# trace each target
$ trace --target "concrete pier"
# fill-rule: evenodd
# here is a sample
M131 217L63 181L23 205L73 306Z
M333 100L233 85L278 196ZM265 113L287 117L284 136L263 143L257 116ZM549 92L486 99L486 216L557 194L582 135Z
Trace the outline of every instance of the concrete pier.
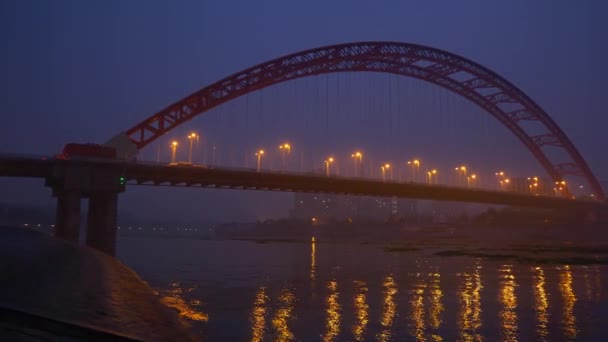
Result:
M89 208L87 222L87 227L86 244L91 247L110 255L115 256L117 228L117 200L118 194L114 192L98 192L90 194L89 199Z
M57 198L57 205L55 227L55 236L75 243L79 242L80 229L81 195L78 191L72 191L62 191L55 195Z
M97 164L92 166L84 161L72 161L64 163L59 162L53 166L52 174L46 178L46 185L53 189L53 193L57 199L56 224L55 236L71 242L78 243L79 239L81 206L80 202L81 198L89 198L89 210L87 216L87 222L86 245L112 256L116 253L117 207L118 194L124 191L124 186L120 180L124 168L123 164L110 162Z

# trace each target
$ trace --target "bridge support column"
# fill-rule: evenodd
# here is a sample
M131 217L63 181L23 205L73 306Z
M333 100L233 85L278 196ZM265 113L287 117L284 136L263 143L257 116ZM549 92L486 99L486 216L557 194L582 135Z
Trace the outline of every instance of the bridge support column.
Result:
M54 195L58 198L56 224L56 236L78 243L80 226L80 197L89 198L89 210L87 218L87 225L86 244L91 247L113 256L115 252L117 215L117 202L118 194L124 191L124 180L120 179L124 172L124 165L113 162L62 161L56 163L50 175L46 178L46 185L52 187Z
M73 191L62 191L56 194L57 200L57 204L55 228L55 236L75 243L79 243L80 223L81 196L80 192L71 190Z
M117 204L118 194L113 192L98 192L90 194L87 224L87 230L86 243L88 246L110 255L114 256L116 248L117 222Z

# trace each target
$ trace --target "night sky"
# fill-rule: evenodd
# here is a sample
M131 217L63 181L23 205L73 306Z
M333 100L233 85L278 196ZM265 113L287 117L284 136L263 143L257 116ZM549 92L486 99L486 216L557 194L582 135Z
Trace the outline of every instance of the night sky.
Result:
M608 122L605 106L608 48L606 42L608 3L602 1L375 1L6 1L0 1L0 53L1 153L53 155L67 142L103 142L194 91L242 69L285 54L330 44L374 40L409 42L432 46L467 57L499 73L527 93L555 120L581 152L600 181L608 181L608 162L605 151ZM248 95L194 119L142 151L141 159L168 161L170 139L180 139L179 160L187 158L185 135L193 129L204 137L195 150L195 162L211 163L211 146L217 146L216 164L255 167L253 154L258 147L270 151L266 167L279 165L277 145L287 140L295 146L289 162L290 170L322 168L324 157L335 154L345 172L351 164L347 155L360 148L375 167L382 162L402 163L413 157L421 158L427 166L447 171L464 162L488 181L495 170L503 169L514 175L544 175L534 159L515 138L492 117L459 97L429 84L397 76L346 74L310 78L271 87ZM158 188L130 186L120 199L120 212L133 216L157 219L178 217L192 219L246 219L284 216L291 204L291 194L191 189ZM0 202L53 206L51 192L41 181L1 179Z

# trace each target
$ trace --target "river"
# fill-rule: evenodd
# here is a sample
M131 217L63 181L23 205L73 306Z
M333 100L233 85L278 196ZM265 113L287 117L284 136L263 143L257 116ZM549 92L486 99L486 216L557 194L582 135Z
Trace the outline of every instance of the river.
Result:
M118 247L118 258L139 273L141 277L157 290L165 303L177 310L193 332L204 340L221 341L393 341L400 340L455 341L521 341L608 340L608 308L607 265L539 265L480 259L466 256L440 257L429 251L403 252L385 252L381 245L325 243L311 241L306 243L231 241L121 237Z

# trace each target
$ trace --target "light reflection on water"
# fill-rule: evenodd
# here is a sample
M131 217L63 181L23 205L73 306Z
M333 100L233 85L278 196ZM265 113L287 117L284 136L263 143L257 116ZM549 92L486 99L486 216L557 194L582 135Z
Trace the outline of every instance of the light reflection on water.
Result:
M576 319L574 311L574 307L577 300L572 285L572 271L569 265L561 266L560 281L559 285L564 307L562 313L563 313L562 322L565 336L567 340L572 340L576 339L578 333L576 323Z
M549 322L548 311L549 305L546 290L546 283L544 271L542 267L536 267L532 269L534 276L534 290L535 300L536 322L537 329L536 330L536 341L548 341L549 330Z
M339 299L338 284L336 281L329 281L327 285L328 295L326 301L326 312L327 316L326 327L326 331L323 338L323 341L333 341L340 332L341 316L341 308L338 299Z
M468 341L484 341L479 331L482 325L481 318L481 292L483 288L481 281L481 265L477 264L474 268L472 272L470 271L459 274L460 278L460 282L458 294L460 305L458 323L460 329L459 340Z
M266 326L267 304L268 298L266 294L266 287L260 287L256 293L251 316L251 326L252 330L251 335L251 342L259 342L263 340Z
M185 288L178 282L172 282L167 290L164 290L161 294L161 301L167 306L177 311L180 318L186 323L189 321L208 321L208 315L202 311L201 307L202 305L200 299L185 299L184 297L194 290L194 287Z
M549 315L548 311L549 307L549 300L547 297L545 274L545 272L542 267L535 267L531 269L534 274L534 308L536 312L536 341L549 341Z
M377 337L379 341L386 341L390 340L392 336L391 329L396 312L396 304L394 298L397 292L397 286L392 276L390 275L385 278L383 284L383 291L384 295L383 304L383 312L381 320L381 329Z
M501 282L500 295L500 300L502 304L502 308L500 315L503 332L502 331L504 341L518 341L518 332L517 302L516 289L517 285L514 273L513 275L512 265L502 265L499 270Z
M425 324L424 289L425 291L426 284L422 281L420 273L416 273L416 280L410 294L410 313L411 311L410 320L410 335L418 340L423 340L425 336L426 325Z
M279 300L279 306L272 321L273 327L276 335L274 341L290 341L294 339L294 334L290 331L288 323L291 317L294 306L295 297L290 289L284 289L281 293Z
M310 270L310 278L314 283L315 277L316 255L316 248L315 241L315 237L312 237L311 240L311 260L310 265L311 263Z
M608 340L606 310L608 300L601 286L608 273L607 266L567 266L551 265L539 267L522 264L505 264L495 261L463 257L443 258L417 253L385 253L381 246L328 244L311 241L303 244L261 244L233 241L214 242L138 239L131 246L125 245L125 251L138 251L131 254L125 253L120 257L158 290L163 301L177 310L183 318L199 325L197 332L206 340L297 341L319 340L330 341L402 340L463 341L536 340L540 341L579 340ZM167 243L183 249L184 257L180 259L178 254L158 254L158 250Z
M443 294L440 285L440 273L429 273L430 281L429 279L430 302L429 323L429 327L431 330L431 341L443 341L439 330L441 326L442 322L441 318L441 314L444 310L443 306L442 301Z
M356 320L353 326L352 330L355 341L363 341L364 336L368 322L368 315L369 305L367 304L366 297L368 289L365 282L361 281L355 281L355 290L354 307Z

